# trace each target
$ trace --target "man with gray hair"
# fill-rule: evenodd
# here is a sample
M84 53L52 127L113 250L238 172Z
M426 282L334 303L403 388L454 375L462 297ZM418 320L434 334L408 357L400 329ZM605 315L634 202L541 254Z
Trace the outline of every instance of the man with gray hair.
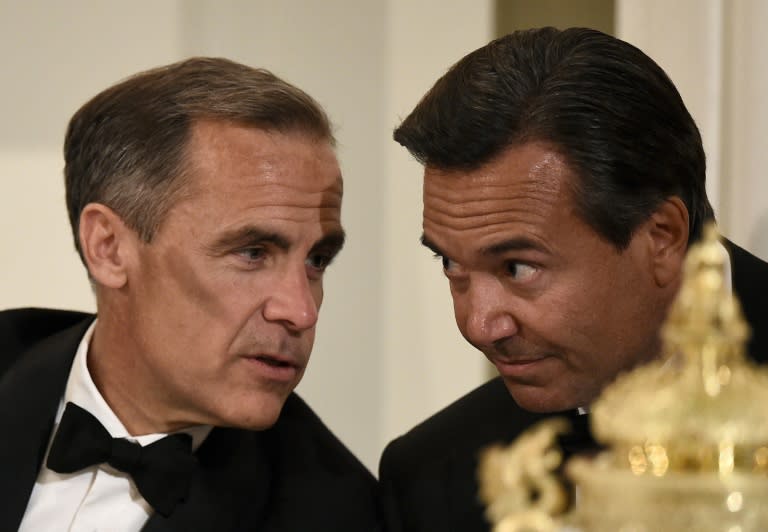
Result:
M96 295L97 315L42 309L23 309L0 312L0 418L6 434L0 442L0 530L196 530L364 531L378 528L374 478L293 391L307 367L323 292L323 274L345 242L340 217L342 182L329 120L312 97L268 72L222 59L196 58L137 74L97 95L75 114L68 127L65 144L66 200L75 243Z

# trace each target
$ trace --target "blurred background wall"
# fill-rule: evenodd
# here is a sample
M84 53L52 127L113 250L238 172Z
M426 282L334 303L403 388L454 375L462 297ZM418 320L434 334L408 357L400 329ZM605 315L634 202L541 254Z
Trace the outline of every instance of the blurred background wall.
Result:
M310 370L298 390L339 436L374 472L383 444L489 377L483 358L461 339L453 321L451 301L439 265L419 243L421 216L421 169L391 138L391 131L439 76L460 57L496 36L521 27L587 25L612 33L639 46L660 63L677 84L702 131L709 160L709 189L724 233L763 258L768 258L768 185L762 177L768 162L768 110L762 98L768 91L768 39L761 30L768 19L768 2L757 0L413 0L160 0L0 1L0 307L41 306L95 310L86 276L73 249L63 199L61 143L68 118L84 101L116 81L138 71L193 55L220 55L270 70L308 91L325 106L336 126L345 187L343 218L348 234L347 246L327 277L326 296Z

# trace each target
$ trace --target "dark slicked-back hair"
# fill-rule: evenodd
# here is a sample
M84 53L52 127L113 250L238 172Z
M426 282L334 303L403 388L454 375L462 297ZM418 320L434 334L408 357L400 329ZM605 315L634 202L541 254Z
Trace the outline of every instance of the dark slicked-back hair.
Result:
M221 120L269 131L304 134L334 144L332 129L324 111L309 95L266 70L254 68L221 58L192 58L181 62L139 73L103 91L78 110L69 123L64 144L66 201L76 247L82 258L78 235L80 214L88 203L97 202L109 207L146 242L150 241L187 181L189 159L185 154L193 123L200 120Z
M714 217L705 189L705 157L699 132L673 83L655 62L634 46L595 30L543 28L516 32L494 41L464 57L442 76L395 132L393 137L426 166L444 170L475 170L494 159L509 147L529 142L545 142L561 154L578 177L572 185L575 203L582 219L620 250L626 248L634 232L667 197L679 196L689 211L691 241L699 237L703 222Z

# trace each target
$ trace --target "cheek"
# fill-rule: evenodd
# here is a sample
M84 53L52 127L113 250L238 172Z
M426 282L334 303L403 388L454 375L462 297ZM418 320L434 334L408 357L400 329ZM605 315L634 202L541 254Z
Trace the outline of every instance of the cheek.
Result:
M215 271L212 265L199 257L186 255L180 250L169 249L163 255L153 271L148 271L148 275L152 276L156 283L161 283L161 288L159 292L149 296L165 295L169 304L175 307L185 305L191 308L193 312L211 315L226 313L225 296L230 289L230 283Z
M222 275L199 275L193 271L188 271L183 274L184 281L178 283L178 291L170 300L172 308L168 311L172 318L180 320L181 326L186 332L186 337L176 340L186 342L192 352L227 353L248 328L248 322L258 310L263 292L253 281ZM209 362L214 365L216 357L211 356Z
M324 290L322 280L319 280L312 285L311 290L313 298L318 309L321 307L324 297Z
M646 339L648 315L644 315L645 307L637 297L637 292L643 289L636 280L632 289L617 280L615 271L613 278L593 279L590 284L581 285L580 290L571 293L571 297L554 308L562 318L560 325L564 331L569 331L573 350L581 353L582 365L593 368L597 372L612 372L617 368L624 366L627 358L634 358L639 351L643 351Z
M592 352L602 343L601 339L606 333L603 312L611 313L611 305L603 301L599 291L594 290L595 286L589 283L571 282L551 286L547 293L521 307L519 317L525 334L532 333L546 343L550 343L557 349L573 353L581 353L581 357Z
M311 352L314 345L316 331L313 327L313 329L307 331L303 336L303 340L305 344L305 348L307 357L311 356Z
M453 296L453 306L455 322L460 333L465 340L471 345L477 349L482 350L480 346L482 342L479 338L473 336L472 319L477 317L473 316L471 306L466 296ZM478 329L475 326L474 330Z
M452 298L454 315L456 323L462 335L466 338L466 329L468 310L468 305L466 297L458 293L451 286L451 296Z

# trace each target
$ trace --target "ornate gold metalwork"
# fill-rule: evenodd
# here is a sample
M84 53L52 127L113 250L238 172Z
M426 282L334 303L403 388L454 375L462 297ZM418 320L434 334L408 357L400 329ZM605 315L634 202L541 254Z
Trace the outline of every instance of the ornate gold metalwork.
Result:
M662 354L659 359L617 378L591 407L592 432L609 450L593 458L575 457L565 466L577 489L576 507L563 518L551 517L551 528L530 528L537 531L566 529L593 532L658 532L695 530L699 532L743 532L768 530L768 370L757 367L745 358L745 345L750 332L735 296L729 290L725 273L728 256L718 239L715 226L708 226L701 244L692 245L686 258L681 288L661 332ZM529 511L511 506L490 513L498 527L514 512L519 515ZM506 492L490 497L493 490L485 492L492 506L500 497L515 498ZM496 468L521 467L503 462L498 453ZM494 477L487 471L483 478ZM510 484L507 489L520 490Z
M556 445L557 435L567 430L568 426L566 420L557 418L542 422L520 436L513 445L507 447L495 446L488 449L481 458L479 470L480 484L480 498L486 505L486 515L495 525L494 532L545 532L555 530L554 516L566 510L567 496L556 471L562 463L562 453Z
M768 442L768 372L746 361L745 346L749 331L736 298L725 286L724 270L728 255L718 241L715 226L707 226L703 242L691 247L685 262L683 283L662 330L663 353L661 358L619 378L605 390L592 408L592 430L597 440L612 447L618 466L628 466L634 473L661 476L668 471L705 471L727 473L735 470L751 472L757 464L755 452Z

